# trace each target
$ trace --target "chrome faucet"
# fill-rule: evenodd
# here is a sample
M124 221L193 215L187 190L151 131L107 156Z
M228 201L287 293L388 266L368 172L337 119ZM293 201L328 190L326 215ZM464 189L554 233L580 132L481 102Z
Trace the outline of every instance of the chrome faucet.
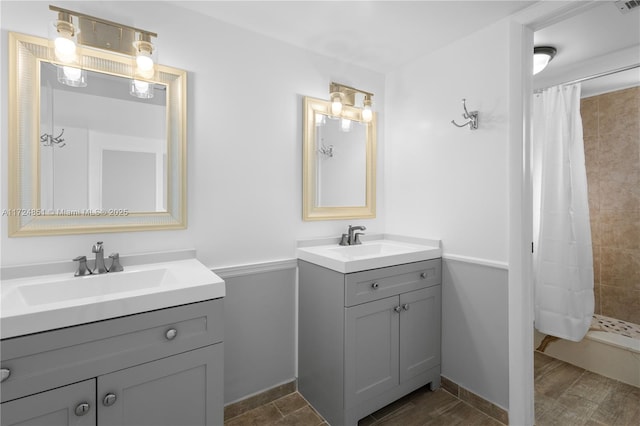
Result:
M93 272L99 274L107 273L108 271L105 265L104 260L104 256L103 243L104 242L100 241L93 245L92 249L92 253L95 253L96 257L95 258L95 266Z
M357 245L361 244L359 237L363 233L356 233L354 234L355 231L360 230L366 230L366 226L353 226L349 225L348 232L348 245Z

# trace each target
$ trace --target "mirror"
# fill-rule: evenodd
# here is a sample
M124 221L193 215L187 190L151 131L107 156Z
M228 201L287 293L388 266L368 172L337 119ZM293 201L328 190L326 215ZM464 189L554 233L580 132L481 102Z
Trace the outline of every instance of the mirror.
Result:
M330 220L375 217L376 129L376 114L370 122L362 122L360 108L343 106L340 118L331 114L331 101L305 97L303 122L304 130L303 153L303 220Z
M152 88L153 98L141 99L130 95L132 61L128 57L97 49L83 48L83 68L87 73L87 87L71 87L58 82L59 67L49 61L48 40L10 32L9 185L9 236L17 236L174 229L186 228L186 71L159 65L156 79L143 83Z

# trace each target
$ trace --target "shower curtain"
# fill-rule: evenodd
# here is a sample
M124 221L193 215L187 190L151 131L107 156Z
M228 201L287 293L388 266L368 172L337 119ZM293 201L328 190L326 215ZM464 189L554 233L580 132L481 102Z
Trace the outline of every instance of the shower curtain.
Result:
M580 84L549 88L534 96L532 158L534 221L534 259L535 327L543 333L574 341L580 341L588 331L594 310L593 275L593 262L582 124L580 113Z

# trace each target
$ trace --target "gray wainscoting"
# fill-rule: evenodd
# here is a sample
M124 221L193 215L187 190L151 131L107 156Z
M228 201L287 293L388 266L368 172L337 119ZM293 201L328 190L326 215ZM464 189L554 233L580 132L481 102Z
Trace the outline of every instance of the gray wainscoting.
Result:
M216 269L213 271L226 281L226 296L224 300L224 332L225 351L224 356L225 404L232 403L259 393L275 386L295 380L296 328L296 259L283 261Z
M508 270L505 265L455 259L446 257L443 260L443 306L442 311L443 321L442 344L442 375L487 400L503 408L508 409L509 385L508 344Z

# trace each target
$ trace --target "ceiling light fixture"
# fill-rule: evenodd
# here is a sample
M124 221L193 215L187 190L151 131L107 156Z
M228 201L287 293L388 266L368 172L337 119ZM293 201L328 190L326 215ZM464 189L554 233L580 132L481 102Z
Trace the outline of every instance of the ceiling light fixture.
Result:
M535 75L542 71L554 57L558 51L554 47L548 46L540 46L538 47L534 47L533 72L534 76Z
M152 37L158 37L155 33L124 25L65 9L50 5L49 9L57 13L58 19L50 25L51 61L60 68L58 72L58 79L61 83L76 87L86 87L86 74L81 53L81 47L85 47L107 50L132 57L130 93L134 96L145 99L152 98L154 86L153 81L156 75L157 55L157 48L151 41Z
M357 93L358 94L363 96L363 106L360 112L361 121L365 122L369 122L373 119L372 102L373 94L365 91L337 83L332 82L329 89L331 104L331 113L335 116L340 117L343 111L343 106L354 107Z

